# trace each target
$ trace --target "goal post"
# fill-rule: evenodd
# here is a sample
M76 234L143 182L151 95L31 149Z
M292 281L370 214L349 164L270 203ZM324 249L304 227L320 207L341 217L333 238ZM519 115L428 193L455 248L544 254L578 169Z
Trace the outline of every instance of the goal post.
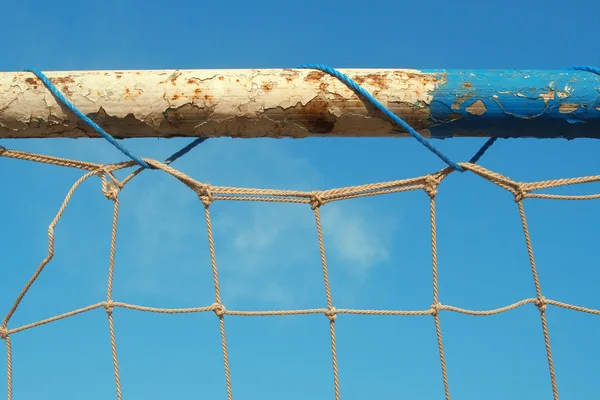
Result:
M307 69L230 69L226 70L163 70L47 72L46 76L69 101L116 138L164 137L303 138L313 136L340 137L404 137L408 136L378 110L355 94L347 85L322 71ZM372 69L339 69L366 90L423 136L429 138L471 137L600 138L600 75L578 70L449 70ZM32 72L0 72L0 138L101 137L65 108Z

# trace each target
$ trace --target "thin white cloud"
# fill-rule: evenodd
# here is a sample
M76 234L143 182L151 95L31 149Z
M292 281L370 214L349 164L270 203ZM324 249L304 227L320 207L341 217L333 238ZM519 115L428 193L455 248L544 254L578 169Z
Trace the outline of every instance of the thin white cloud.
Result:
M393 219L386 221L379 215L371 209L358 209L342 203L323 206L322 213L325 240L340 260L349 262L365 269L372 268L377 264L388 260L389 256L388 245L395 226Z
M291 204L219 203L211 207L219 267L225 274L224 293L239 301L254 300L280 307L304 301L317 290L322 290L322 281L318 275L296 276L294 271L319 271L320 264L314 216L308 205ZM193 280L200 262L196 260L185 260L186 246L205 246L206 236L202 205L190 190L168 175L158 171L143 171L121 194L121 219L117 251L126 267L121 267L118 279L125 283L125 289L148 295L182 296L178 287L164 288L169 275L175 273ZM238 141L225 139L209 141L173 166L199 180L219 185L310 190L322 187L324 179L306 158L296 156L274 141ZM371 206L351 200L324 205L322 212L325 245L329 260L343 267L342 271L359 286L370 269L389 259L389 244L395 228L394 219ZM99 141L81 142L60 150L61 155L82 159L101 161L105 157L112 162L122 159L113 148ZM129 145L134 153L146 156L164 152L164 146L172 150L176 145L163 146L165 141L146 141ZM55 154L58 147L51 145L47 152ZM288 290L290 282L298 287L297 291Z

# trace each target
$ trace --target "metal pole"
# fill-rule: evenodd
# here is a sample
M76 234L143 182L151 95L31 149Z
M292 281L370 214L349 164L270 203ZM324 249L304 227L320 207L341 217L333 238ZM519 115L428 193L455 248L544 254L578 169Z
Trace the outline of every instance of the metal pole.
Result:
M263 69L255 70L94 71L46 72L47 76L72 103L116 138L153 137L286 137L301 138L314 136L367 137L406 136L369 104L336 79L320 71L297 69ZM486 70L412 70L340 69L370 92L380 101L424 136L438 138L483 136L488 137L522 137L555 138L600 137L600 76L587 72L563 70L538 71ZM76 117L64 109L33 74L26 72L0 74L0 138L100 137Z

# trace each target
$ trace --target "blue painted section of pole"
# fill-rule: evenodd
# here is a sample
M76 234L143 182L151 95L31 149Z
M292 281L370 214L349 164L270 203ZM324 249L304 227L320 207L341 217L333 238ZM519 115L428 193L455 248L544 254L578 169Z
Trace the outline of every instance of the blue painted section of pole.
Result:
M432 138L446 138L458 136L479 136L508 138L515 137L550 138L600 138L600 75L588 72L565 70L541 71L537 70L424 70L423 72L433 73L440 77L440 84L433 90L433 99L430 104L430 118L432 125L428 128Z

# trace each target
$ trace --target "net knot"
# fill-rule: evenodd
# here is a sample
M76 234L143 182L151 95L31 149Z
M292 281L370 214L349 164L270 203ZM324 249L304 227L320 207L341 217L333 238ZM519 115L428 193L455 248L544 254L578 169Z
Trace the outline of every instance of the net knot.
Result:
M203 187L197 191L198 197L205 207L208 207L214 200L214 198L209 186L205 186Z
M119 184L114 179L110 180L107 179L104 173L105 171L101 171L102 188L102 192L108 200L116 201L120 188Z
M438 187L441 182L441 180L440 176L436 174L437 175L428 175L425 177L425 181L423 185L423 188L426 193L431 197L435 197L438 191Z
M337 311L335 307L329 307L324 313L331 322L333 322L336 320L337 316Z
M534 303L537 306L541 313L545 312L547 307L547 303L546 302L545 297L541 296L542 297L537 298Z
M323 199L322 199L318 193L312 193L310 196L310 204L312 209L315 210L323 205L324 203Z
M112 300L107 300L104 304L105 309L107 313L108 314L112 314L114 307L114 301Z
M0 339L4 340L9 337L7 336L9 335L8 330L6 327L0 326Z
M430 314L435 317L438 316L440 309L441 311L443 307L441 303L437 302L437 303L431 305L430 310Z
M515 188L513 193L515 202L518 203L522 201L526 196L526 192L521 184L517 184Z
M221 317L225 315L226 313L226 309L224 305L220 303L214 303L212 304L213 310L218 317Z

